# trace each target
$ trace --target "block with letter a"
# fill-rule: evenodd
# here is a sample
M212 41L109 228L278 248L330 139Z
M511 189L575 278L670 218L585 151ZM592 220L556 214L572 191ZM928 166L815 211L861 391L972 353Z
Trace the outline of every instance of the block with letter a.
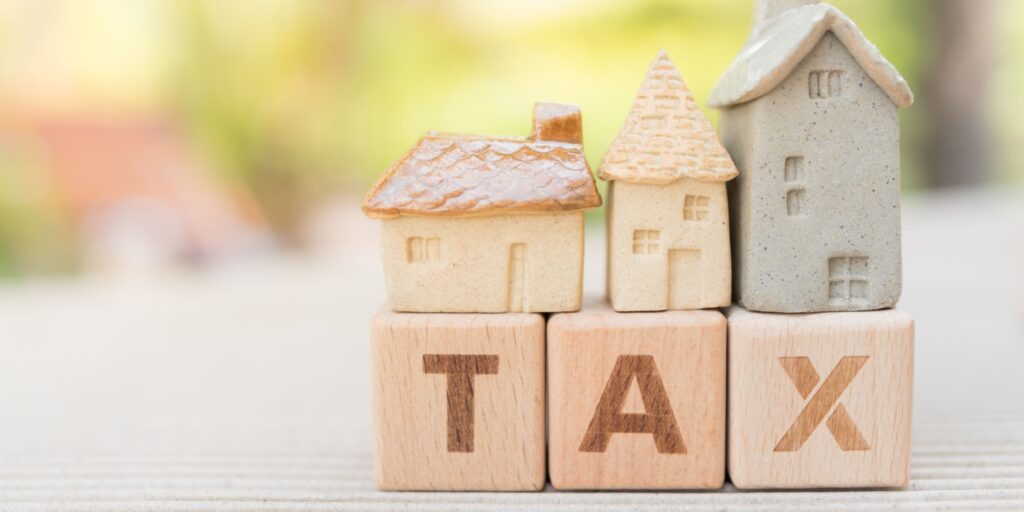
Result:
M424 314L384 312L374 317L372 335L375 424L375 468L378 485L382 490L540 490L545 484L544 406L545 322L540 314Z
M726 329L724 316L716 311L674 311L651 313L618 313L605 305L589 305L580 312L555 315L548 322L549 469L552 486L558 489L716 489L723 485L725 460Z
M894 310L789 315L757 313L735 307L729 310L729 476L736 487L742 489L841 488L906 487L909 477L914 335L913 321L905 312Z

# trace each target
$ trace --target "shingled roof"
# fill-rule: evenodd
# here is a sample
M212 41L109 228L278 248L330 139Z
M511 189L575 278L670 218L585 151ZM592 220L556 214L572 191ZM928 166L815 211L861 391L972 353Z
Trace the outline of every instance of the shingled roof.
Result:
M732 65L728 68L709 98L709 104L714 107L723 108L754 100L774 90L803 60L814 48L824 35L830 31L835 34L857 62L900 109L913 104L913 95L905 80L847 16L836 8L826 3L792 8L764 21L763 25L757 27Z
M721 143L709 121L699 109L693 96L676 67L665 52L661 51L651 65L624 124L601 164L600 177L605 180L618 180L644 183L665 184L686 178L708 181L727 181L737 176L738 172L731 158Z
M508 138L428 133L386 173L369 192L363 202L363 210L369 217L386 218L402 215L435 216L458 216L569 211L601 206L601 200L581 143L565 141L580 136L579 108L563 105L537 104L534 135L529 138ZM539 140L547 134L554 141Z

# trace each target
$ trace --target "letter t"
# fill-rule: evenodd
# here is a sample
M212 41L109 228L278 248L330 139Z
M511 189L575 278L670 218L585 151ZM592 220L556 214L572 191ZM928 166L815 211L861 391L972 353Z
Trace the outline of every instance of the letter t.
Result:
M498 363L499 359L497 355L459 355L425 354L423 358L424 372L428 374L447 374L447 440L449 452L474 452L474 382L476 374L493 375L498 373Z

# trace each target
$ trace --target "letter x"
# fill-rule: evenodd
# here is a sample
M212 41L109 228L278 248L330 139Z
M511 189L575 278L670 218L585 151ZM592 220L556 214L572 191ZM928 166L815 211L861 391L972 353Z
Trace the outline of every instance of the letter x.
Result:
M787 452L798 451L825 418L829 411L836 405L827 422L827 427L835 440L843 451L860 451L871 449L842 404L835 405L837 401L868 360L869 356L846 356L841 359L822 384L814 393L805 407L775 447L774 452ZM780 357L780 363L801 396L806 399L819 383L820 377L807 357Z

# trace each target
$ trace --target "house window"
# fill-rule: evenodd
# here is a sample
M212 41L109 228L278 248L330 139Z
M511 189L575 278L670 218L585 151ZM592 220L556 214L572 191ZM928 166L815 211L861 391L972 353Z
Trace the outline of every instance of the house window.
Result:
M840 70L820 70L810 72L809 77L809 97L812 99L824 99L841 97L844 92L844 81L845 73Z
M830 302L834 304L848 304L854 301L868 299L868 257L850 257L842 256L829 258L829 294Z
M709 203L709 198L705 196L686 195L684 199L684 219L691 221L702 221L706 219L709 211L708 207Z
M440 261L440 242L438 238L411 237L407 239L407 259L409 263L419 263L431 261Z
M801 216L804 209L804 204L805 189L792 189L787 192L787 212L789 216Z
M787 157L785 161L785 182L790 183L799 182L803 181L803 176L804 172L803 167L803 157L797 156Z
M633 253L636 255L646 255L657 254L660 250L660 231L656 230L635 230L633 233Z
M784 168L784 174L786 194L786 206L787 214L792 217L802 216L806 215L806 179L804 165L804 158L800 156L790 156L785 159Z

